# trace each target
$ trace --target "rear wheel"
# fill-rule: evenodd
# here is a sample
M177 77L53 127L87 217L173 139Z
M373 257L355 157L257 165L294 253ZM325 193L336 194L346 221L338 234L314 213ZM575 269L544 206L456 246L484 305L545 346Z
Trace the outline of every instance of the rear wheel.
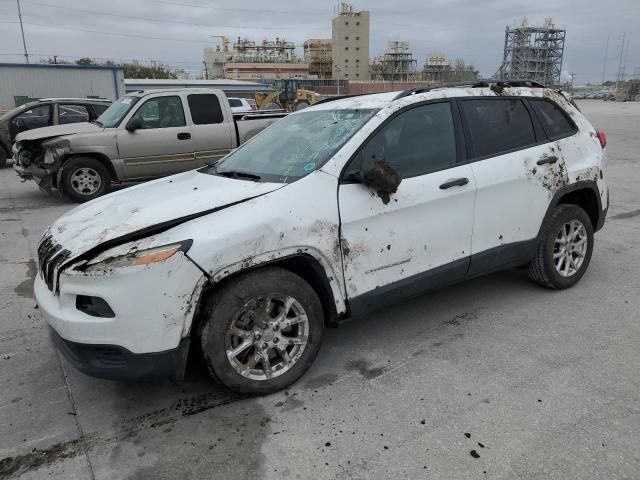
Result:
M232 280L209 298L205 305L205 317L199 332L202 354L211 375L232 390L242 393L266 394L285 388L300 378L313 362L319 350L322 338L323 324L322 306L316 293L303 279L288 271L277 267L271 267L252 272Z
M76 202L81 203L88 201L108 193L110 188L111 176L108 170L99 160L89 157L76 157L64 164L61 181L63 192Z
M592 254L594 237L592 223L586 212L577 205L560 205L553 213L546 226L536 256L529 266L529 276L537 283L548 288L561 289L570 287L577 283L587 270Z

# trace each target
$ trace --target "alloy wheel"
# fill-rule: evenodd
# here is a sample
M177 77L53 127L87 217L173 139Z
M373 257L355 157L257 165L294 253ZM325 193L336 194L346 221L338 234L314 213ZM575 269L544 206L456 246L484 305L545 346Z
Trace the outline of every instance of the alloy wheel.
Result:
M582 222L574 219L566 223L564 223L555 238L553 252L553 259L556 270L562 277L569 277L575 274L579 270L583 263L588 249L588 238L586 228Z
M256 380L268 380L279 376L292 369L302 355L307 345L309 336L309 321L306 313L300 302L291 296L275 293L257 297L247 302L229 325L225 338L226 357L235 371L247 379Z

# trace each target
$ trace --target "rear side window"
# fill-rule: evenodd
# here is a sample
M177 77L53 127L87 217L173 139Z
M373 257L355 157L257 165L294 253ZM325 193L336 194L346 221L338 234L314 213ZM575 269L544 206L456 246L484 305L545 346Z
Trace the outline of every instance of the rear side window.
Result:
M229 99L229 101L230 107L241 107L242 105L242 104L241 100L233 98Z
M536 143L533 125L529 114L523 102L518 99L492 99L490 100L466 100L461 103L467 122L475 157L495 156L505 152L522 148Z
M90 120L90 116L86 106L80 105L62 105L62 104L58 106L58 123L61 124L77 123L82 122L87 122Z
M215 94L192 94L188 96L188 102L191 112L193 123L198 125L223 123L223 117L221 107L218 98Z
M556 139L572 135L576 132L576 128L572 123L564 112L556 105L550 102L542 100L530 100L530 104L535 112L542 125L545 132L550 139Z

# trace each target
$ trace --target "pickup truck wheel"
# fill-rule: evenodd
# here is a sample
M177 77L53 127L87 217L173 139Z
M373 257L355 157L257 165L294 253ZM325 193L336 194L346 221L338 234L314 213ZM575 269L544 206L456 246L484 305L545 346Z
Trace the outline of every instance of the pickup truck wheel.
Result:
M211 375L233 391L250 394L267 394L285 388L300 378L313 362L320 348L323 329L323 316L321 303L315 291L300 277L284 269L269 267L252 272L234 279L207 299L204 310L205 317L199 331L201 351Z
M111 176L108 170L99 160L89 157L77 157L70 160L63 165L63 169L61 182L64 193L76 202L80 203L88 201L108 193L110 186Z
M5 167L7 162L7 154L2 146L0 146L0 169Z
M560 205L551 216L544 229L543 236L534 259L529 266L529 272L530 278L540 285L554 289L562 289L570 287L579 281L586 271L590 262L594 240L593 228L590 218L583 209L575 205Z

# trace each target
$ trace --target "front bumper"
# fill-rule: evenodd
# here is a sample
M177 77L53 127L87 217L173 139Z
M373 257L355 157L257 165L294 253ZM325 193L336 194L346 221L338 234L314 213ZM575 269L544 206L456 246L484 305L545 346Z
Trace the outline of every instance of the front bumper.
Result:
M76 344L117 346L133 354L153 354L177 349L183 338L188 337L200 292L206 281L206 277L183 253L179 252L164 262L138 267L127 267L89 273L79 272L68 266L60 275L56 293L50 290L40 273L35 277L34 292L39 308L47 323L65 340ZM102 300L110 307L109 315L94 314L82 306L80 300L87 297L94 297Z
M33 179L33 176L30 170L24 167L17 163L17 162L14 157L13 169L20 178L24 180L28 180Z
M181 341L177 348L162 352L143 354L135 354L124 348L112 345L80 344L63 339L55 330L51 329L52 340L64 356L75 368L88 375L99 378L114 380L134 380L142 378L168 378L178 381L183 380L189 349L190 339L186 338Z

